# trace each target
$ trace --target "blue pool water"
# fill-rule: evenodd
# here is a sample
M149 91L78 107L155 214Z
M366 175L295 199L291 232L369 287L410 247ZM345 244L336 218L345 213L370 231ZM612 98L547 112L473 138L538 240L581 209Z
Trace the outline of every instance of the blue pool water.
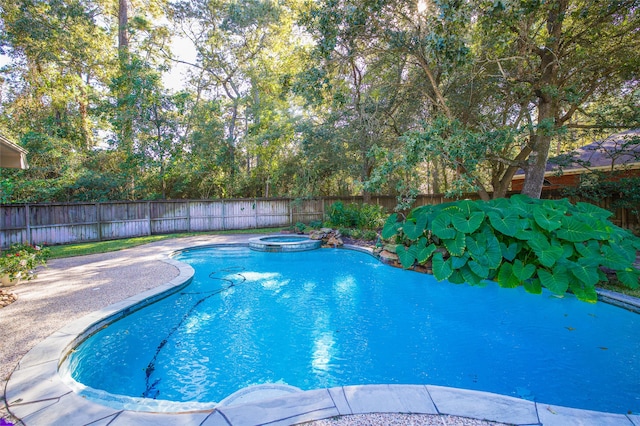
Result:
M256 252L244 247L219 247L186 251L176 258L192 265L196 271L192 283L175 294L127 316L91 336L69 355L68 364L72 377L83 385L115 394L183 402L192 401L207 402L218 401L246 386L268 383L285 383L305 390L355 384L431 384L488 391L552 404L617 413L640 412L640 315L603 303L587 304L570 296L530 295L519 289L502 289L491 283L484 288L438 282L431 276L389 267L361 252L331 249L289 253Z

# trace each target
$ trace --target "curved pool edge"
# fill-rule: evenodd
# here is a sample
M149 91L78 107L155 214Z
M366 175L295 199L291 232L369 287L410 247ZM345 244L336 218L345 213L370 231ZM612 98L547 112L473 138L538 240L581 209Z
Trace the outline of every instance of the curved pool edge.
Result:
M251 238L248 242L249 248L253 250L267 252L294 252L314 250L320 248L322 244L322 240L315 240L311 239L307 236L301 236L297 235L293 236L284 236L276 234ZM294 239L290 241L277 241L281 238L286 239Z
M343 415L373 413L442 414L521 425L543 424L548 425L582 424L587 425L621 425L640 426L640 415L607 413L570 408L534 402L492 393L428 385L361 385L311 390L268 399L201 410L164 412L136 411L109 407L87 399L77 393L63 380L58 371L67 354L76 344L101 327L114 320L177 291L192 279L194 272L191 266L173 259L171 255L186 250L204 248L200 246L174 251L164 262L174 265L179 271L178 276L164 284L87 315L63 327L38 344L22 358L6 384L5 395L9 411L27 425L63 424L68 425L104 424L115 425L148 424L162 425L187 424L216 425L246 425L271 423L291 424ZM242 243L214 244L207 246L247 246ZM345 247L371 253L361 247Z

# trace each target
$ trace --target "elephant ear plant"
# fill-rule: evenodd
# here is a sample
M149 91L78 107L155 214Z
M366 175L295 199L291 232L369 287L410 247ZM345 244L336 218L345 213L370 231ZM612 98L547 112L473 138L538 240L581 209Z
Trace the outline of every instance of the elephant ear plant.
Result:
M592 302L597 301L596 284L608 280L606 270L615 274L621 283L631 288L637 288L640 271L633 266L640 244L640 240L630 232L614 225L608 220L611 212L587 203L572 204L567 200L546 200L534 199L521 195L516 195L508 199L498 199L485 202L465 200L437 205L422 206L413 210L404 221L399 222L397 213L392 214L385 223L382 234L383 239L396 244L395 250L400 262L404 268L431 263L433 274L437 279L458 283L480 284L483 280L495 280L503 287L511 288L523 285L528 292L540 294L543 286L559 296L570 290L581 300Z

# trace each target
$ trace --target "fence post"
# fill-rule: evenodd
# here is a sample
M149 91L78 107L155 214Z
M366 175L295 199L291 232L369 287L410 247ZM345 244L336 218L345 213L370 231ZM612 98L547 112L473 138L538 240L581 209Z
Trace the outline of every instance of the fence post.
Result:
M257 198L254 198L253 203L254 201L254 207L255 227L253 228L257 229L258 227L258 211Z
M186 201L186 205L187 213L186 211L187 219L187 232L189 232L190 233L192 228L191 226L191 222L190 209L191 201L189 200Z
M225 204L224 199L221 199L222 205L222 230L226 230L225 209Z
M293 226L293 211L294 205L291 198L290 200L289 198L288 210L289 208L289 225L292 226Z
M98 237L98 241L102 241L102 237L101 210L101 204L98 202L95 203L96 213L97 229Z
M31 229L30 222L30 213L29 204L25 204L25 218L26 232L27 242L29 245L32 241Z
M148 233L147 235L151 236L152 234L152 227L151 208L150 209L151 203L152 202L148 201L146 203L147 208L148 226Z

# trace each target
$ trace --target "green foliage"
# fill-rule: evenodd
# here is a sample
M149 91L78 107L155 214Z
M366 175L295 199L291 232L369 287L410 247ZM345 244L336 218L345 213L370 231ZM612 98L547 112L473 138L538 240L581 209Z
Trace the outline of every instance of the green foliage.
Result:
M0 276L7 275L10 281L17 280L30 280L36 277L34 270L38 265L45 265L50 255L50 249L36 245L17 243L12 245L6 250L0 253Z
M619 208L624 208L640 220L640 177L626 177L618 178L620 173L604 173L600 171L594 171L588 175L584 175L580 183L577 187L565 188L563 191L566 196L577 196L583 199L592 201L596 203L600 202L610 196L612 200L609 208L613 211Z
M570 290L581 300L593 302L597 299L595 286L608 280L601 267L609 268L616 274L619 282L630 288L637 288L640 271L633 266L640 246L640 240L628 231L613 225L608 219L610 212L587 203L570 204L567 200L542 200L516 195L511 198L488 201L464 201L419 207L411 212L404 222L398 222L398 214L391 214L383 227L382 238L400 243L395 250L404 269L431 261L434 276L439 280L477 284L485 280L495 280L503 287L510 288L523 285L528 292L539 294L543 286L559 296Z
M343 202L339 201L334 203L330 206L328 214L330 226L334 227L367 229L370 230L377 229L383 225L386 214L381 206L368 204L351 204L345 205Z

